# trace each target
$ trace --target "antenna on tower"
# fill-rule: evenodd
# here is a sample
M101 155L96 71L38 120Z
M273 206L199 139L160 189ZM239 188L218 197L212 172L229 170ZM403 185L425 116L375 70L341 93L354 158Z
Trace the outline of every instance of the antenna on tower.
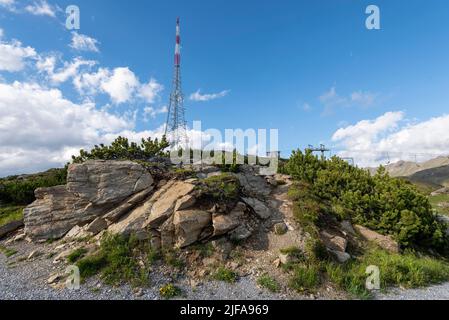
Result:
M174 74L172 87L172 91L170 95L169 108L165 130L165 134L170 145L174 149L180 149L188 147L187 127L185 117L184 96L182 91L181 72L181 48L180 25L180 20L178 16L176 27L176 42L174 60Z

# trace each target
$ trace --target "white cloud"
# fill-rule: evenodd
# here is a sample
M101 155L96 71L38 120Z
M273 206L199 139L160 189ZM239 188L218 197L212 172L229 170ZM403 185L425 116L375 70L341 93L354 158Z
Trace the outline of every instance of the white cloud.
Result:
M8 10L13 12L16 11L15 4L15 0L0 0L0 7L2 7Z
M62 67L55 70L57 61L57 56L48 56L46 57L40 57L36 65L37 69L41 72L45 72L48 76L50 81L54 84L59 84L67 81L72 78L76 78L78 75L80 70L83 66L88 67L92 67L97 64L95 61L85 60L79 57L75 58L70 62L64 62Z
M141 85L139 91L139 95L146 100L147 103L153 103L157 97L158 97L160 92L165 88L154 79L152 78L148 83Z
M87 35L79 34L76 32L72 32L72 41L70 45L71 48L81 51L84 51L99 52L98 46L99 42L95 39L88 36Z
M31 6L31 4L25 7L25 11L34 15L41 16L42 16L56 17L56 8L48 4L48 2L44 0L39 1L41 2L34 2Z
M158 115L163 114L168 112L168 107L166 106L164 106L158 109L156 109L150 106L144 108L144 121L147 122L151 119L149 118L153 119L157 117Z
M106 142L125 131L133 132L135 124L133 118L122 115L115 115L102 110L96 109L93 103L76 104L63 97L61 91L57 89L46 89L37 84L15 82L11 84L0 83L0 176L15 173L30 172L64 164L75 153L81 148L90 148L95 144Z
M117 68L113 71L111 76L105 81L101 85L102 90L107 93L108 93L114 103L120 104L129 101L139 86L139 81L133 72L127 68Z
M15 4L15 0L0 0L0 6L8 7L13 5Z
M225 90L218 93L208 94L201 94L201 93L200 89L190 95L190 100L195 101L199 101L204 102L213 100L227 96L230 91L229 90Z
M354 157L360 166L374 166L389 161L393 162L401 160L409 160L415 154L419 154L422 159L428 159L449 153L449 139L447 128L449 128L449 115L445 115L427 120L422 122L412 123L406 120L404 112L389 112L373 120L364 120L335 132L332 139L343 151L339 154L346 157Z
M30 58L36 57L36 52L34 48L28 46L26 47L22 46L22 43L16 40L12 40L11 42L0 42L0 71L16 72L24 69L26 60Z
M94 95L101 91L101 84L107 80L110 77L111 73L108 69L104 68L100 68L94 73L84 73L79 75L74 78L73 83L76 89L80 94L85 95Z
M1 27L0 30L0 41L4 36L4 31Z
M141 84L136 75L127 67L120 67L112 70L112 71L106 68L100 68L96 73L87 73L81 74L75 77L73 82L75 87L80 94L89 95L94 95L100 92L105 93L109 95L113 103L118 104L128 102L135 98L140 98L149 103L153 103L159 97L159 93L163 90L163 86L154 79L151 79L147 84Z

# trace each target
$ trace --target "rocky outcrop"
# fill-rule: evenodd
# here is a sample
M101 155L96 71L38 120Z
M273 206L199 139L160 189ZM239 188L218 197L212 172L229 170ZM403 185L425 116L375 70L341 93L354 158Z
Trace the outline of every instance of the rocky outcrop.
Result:
M88 161L81 164L74 164L69 166L67 181L67 191L86 201L95 206L99 206L114 203L119 203L139 192L152 186L153 182L152 176L139 164L129 161Z
M148 239L154 249L170 249L174 247L183 248L200 241L210 241L221 239L228 241L241 241L248 238L273 214L265 197L271 193L272 185L266 178L257 174L251 167L243 166L243 173L236 174L243 183L242 189L237 198L225 203L213 196L209 197L201 178L182 180L182 177L172 177L168 174L156 183L143 166L129 161L88 161L82 164L71 165L68 170L67 185L36 190L36 201L25 209L25 233L35 240L65 237L69 240L93 238L98 241L106 231L108 234L135 235L141 240ZM204 173L206 177L221 174L216 167L207 167L204 172L198 171L198 176Z
M35 239L61 238L75 226L83 226L92 222L98 217L107 213L118 206L126 199L133 196L137 193L152 189L153 177L141 165L127 161L88 161L82 164L74 164L69 166L68 172L67 185L35 190L36 201L24 210L25 233Z
M157 228L169 218L174 212L174 210L177 205L178 200L180 200L180 207L185 201L184 196L188 195L195 187L195 185L182 181L177 181L164 186L163 190L160 193L156 194L157 200L152 207L148 218L145 223L145 226L152 228Z

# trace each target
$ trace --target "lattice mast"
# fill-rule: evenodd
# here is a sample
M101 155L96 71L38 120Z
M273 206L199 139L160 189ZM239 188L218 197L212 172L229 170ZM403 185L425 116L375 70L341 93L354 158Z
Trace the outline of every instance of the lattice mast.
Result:
M180 149L181 148L187 148L188 144L187 130L185 117L184 96L182 91L181 72L181 48L180 25L180 19L177 17L176 32L176 42L174 60L174 74L172 87L172 91L170 95L169 108L165 130L165 134L172 148Z

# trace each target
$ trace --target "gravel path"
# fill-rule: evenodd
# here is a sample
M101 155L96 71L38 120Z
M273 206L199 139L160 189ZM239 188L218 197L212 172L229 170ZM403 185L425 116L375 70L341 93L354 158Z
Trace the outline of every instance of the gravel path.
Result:
M236 300L268 300L289 299L285 294L273 294L265 290L260 289L256 284L256 280L251 276L242 277L234 284L212 281L204 282L193 289L187 279L183 277L174 280L158 272L152 272L150 278L151 284L149 288L142 289L137 291L126 285L116 288L110 287L103 284L97 279L91 279L82 284L79 290L57 289L51 287L47 282L50 274L64 271L64 266L53 264L52 259L46 257L46 254L42 254L32 261L26 261L26 258L34 248L29 244L24 243L13 247L19 252L11 258L7 258L0 253L0 300L132 300L136 299L151 300L161 299L158 291L161 286L173 282L182 290L182 296L178 299L207 300L213 299Z
M441 285L420 289L410 289L406 290L400 289L395 289L385 294L381 294L377 296L377 300L449 300L449 282Z
M159 288L168 283L173 283L181 289L183 294L179 299L203 300L274 300L305 299L305 296L289 295L284 293L274 294L257 286L255 276L249 275L240 278L238 282L234 284L214 281L205 281L193 289L187 279L183 276L173 279L157 271L152 272L150 278L151 284L148 288L137 290L125 285L117 288L106 286L97 279L93 278L82 284L80 290L56 289L51 287L47 282L50 274L61 273L66 268L61 264L54 264L53 259L47 256L49 252L45 252L30 261L26 259L30 253L40 247L23 242L12 246L19 253L7 259L3 254L0 254L0 300L132 300L136 299L151 300L161 299L159 292ZM376 299L381 300L449 300L449 283L428 288L407 290L395 289L391 290L387 293L377 295ZM338 296L323 296L322 299L338 299ZM1 246L5 242L0 242Z

